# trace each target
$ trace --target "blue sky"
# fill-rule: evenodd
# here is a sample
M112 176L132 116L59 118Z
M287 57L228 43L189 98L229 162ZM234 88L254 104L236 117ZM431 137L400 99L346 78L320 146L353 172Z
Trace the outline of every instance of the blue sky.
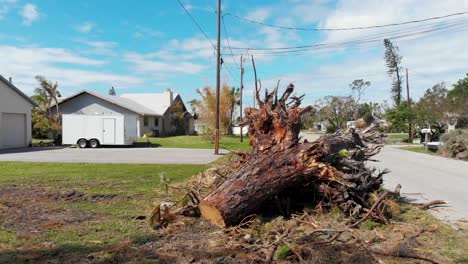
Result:
M0 0L0 74L12 78L18 87L30 95L36 86L34 75L41 74L59 83L62 93L66 96L84 89L105 93L114 85L118 93L159 92L169 88L181 94L186 101L197 97L195 89L215 83L215 54L210 42L204 37L175 0L141 1L72 1L44 0L38 1ZM417 97L437 82L444 81L451 85L467 73L468 49L467 26L468 14L436 21L397 27L367 30L322 32L286 30L247 23L230 16L223 17L232 47L271 48L351 41L373 36L376 42L350 46L281 54L264 54L260 51L234 49L231 57L223 27L222 49L224 64L222 72L223 82L239 87L239 53L255 55L258 73L264 87L272 89L280 79L283 86L290 82L295 82L298 93L306 93L305 103L311 104L321 96L351 94L348 84L355 79L363 78L372 82L364 97L365 101L382 101L389 98L390 79L385 73L382 39L418 27L431 29L446 25L455 25L442 30L394 40L404 57L403 66L409 68L412 96ZM366 26L400 22L459 12L468 11L468 0L359 0L319 0L237 1L223 1L223 11L266 23L297 27L324 27L329 28ZM214 43L216 34L216 0L181 0ZM251 104L253 78L250 60L245 62L245 103Z

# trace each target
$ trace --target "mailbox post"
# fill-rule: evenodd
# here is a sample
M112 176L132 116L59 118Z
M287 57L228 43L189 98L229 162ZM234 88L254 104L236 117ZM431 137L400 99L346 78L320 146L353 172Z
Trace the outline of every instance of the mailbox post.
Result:
M425 128L421 130L421 134L422 132L425 136L424 144L427 151L428 149L429 133L430 135L431 131L430 128Z

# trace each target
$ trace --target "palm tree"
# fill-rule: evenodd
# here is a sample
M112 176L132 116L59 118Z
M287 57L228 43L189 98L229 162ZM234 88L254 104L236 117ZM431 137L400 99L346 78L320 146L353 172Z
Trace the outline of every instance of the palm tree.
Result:
M61 96L61 95L58 89L58 84L57 82L53 83L52 81L48 80L43 76L39 75L35 77L41 86L35 89L36 94L43 96L48 98L48 101L47 106L49 110L49 114L51 114L51 110L50 109L52 101L53 100L55 104L56 112L56 118L58 122L59 123L60 123L59 112L58 100Z
M38 103L38 107L40 111L44 113L44 115L48 117L50 119L51 115L52 117L51 113L50 108L52 100L51 99L48 95L46 91L41 88L35 88L34 93L34 95L32 97L33 100Z

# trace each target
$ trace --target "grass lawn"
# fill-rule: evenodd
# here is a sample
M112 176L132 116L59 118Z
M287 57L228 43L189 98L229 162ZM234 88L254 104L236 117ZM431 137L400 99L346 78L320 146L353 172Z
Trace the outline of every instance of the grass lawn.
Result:
M436 153L432 151L428 150L426 150L424 146L420 146L420 145L418 146L410 146L400 147L400 149L401 149L414 152L426 154L432 155L436 155Z
M408 134L406 133L391 133L387 134L387 136L389 139L406 139L408 138Z
M161 137L149 138L149 143L160 145L160 147L171 148L192 148L209 149L213 148L213 144L206 139L202 136L175 136L173 137ZM220 148L223 148L231 150L250 150L249 138L245 136L242 144L240 141L240 137L236 136L222 136L220 140ZM137 142L147 142L148 139L144 138L139 138Z
M188 217L178 217L165 228L157 230L151 229L143 217L148 215L155 200L178 201L185 190L170 189L168 194L161 187L159 174L164 172L172 183L183 183L192 175L206 169L207 165L145 165L123 164L87 164L0 162L0 263L203 263L214 263L219 259L232 256L240 259L246 254L238 249L225 247L228 243L226 233L198 218ZM366 232L390 238L390 242L398 244L403 239L401 234L410 234L422 228L425 232L414 243L417 252L436 256L442 259L442 263L468 263L468 236L435 219L430 213L412 209L404 212L395 219L395 224L386 225L374 223L365 223L361 228ZM337 247L331 251L326 248L318 253L333 259L343 248ZM335 215L332 210L331 214L317 215L326 219L332 219L331 215ZM401 259L389 259L389 263L400 263ZM356 248L356 252L362 249Z
M145 220L134 220L139 216L145 216L156 198L166 196L160 185L160 173L165 173L172 183L180 182L205 169L207 165L151 165L95 164L41 163L0 162L0 263L19 263L44 259L68 262L76 262L72 259L79 256L83 258L112 244L130 240L146 239L151 231Z

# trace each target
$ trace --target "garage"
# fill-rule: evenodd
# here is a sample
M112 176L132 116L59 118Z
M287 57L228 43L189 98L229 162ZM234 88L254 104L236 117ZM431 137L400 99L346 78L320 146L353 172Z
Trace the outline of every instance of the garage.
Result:
M10 113L2 113L2 123L3 131L2 139L4 148L10 148L23 147L27 145L26 128L26 114Z
M26 147L31 144L32 138L31 130L32 132L31 109L37 104L13 84L11 78L9 81L0 75L0 149L6 149Z

